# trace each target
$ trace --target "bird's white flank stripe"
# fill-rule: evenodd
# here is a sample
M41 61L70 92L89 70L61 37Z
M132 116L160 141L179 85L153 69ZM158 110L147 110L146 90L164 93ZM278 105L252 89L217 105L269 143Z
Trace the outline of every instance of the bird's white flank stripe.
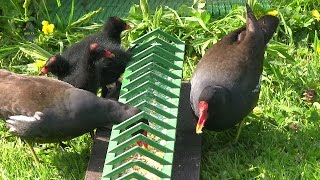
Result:
M15 132L16 130L16 128L14 127L10 127L9 132Z
M22 121L31 122L36 121L41 119L41 115L43 115L43 113L41 112L35 112L34 116L31 117L22 115L11 116L9 117L11 120Z

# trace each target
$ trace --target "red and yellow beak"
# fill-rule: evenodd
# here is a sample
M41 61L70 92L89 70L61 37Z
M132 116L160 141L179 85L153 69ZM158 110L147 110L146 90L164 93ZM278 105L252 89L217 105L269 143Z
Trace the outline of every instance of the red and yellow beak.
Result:
M110 58L114 58L115 56L113 53L107 50L105 50L103 55L105 56L103 57Z
M197 134L201 134L202 132L202 130L207 119L208 115L208 103L204 101L200 101L198 107L199 105L199 117L196 127L196 132Z
M48 73L48 69L45 67L43 67L39 73L38 75L43 75Z
M203 126L204 128L204 123L199 123L199 120L196 126L196 132L197 134L201 134L202 132Z

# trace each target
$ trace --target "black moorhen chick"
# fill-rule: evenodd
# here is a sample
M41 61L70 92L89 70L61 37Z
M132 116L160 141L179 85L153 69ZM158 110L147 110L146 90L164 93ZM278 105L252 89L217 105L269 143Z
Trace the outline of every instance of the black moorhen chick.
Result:
M120 34L121 36L122 31L129 29L130 29L130 26L125 22L121 19L117 17L109 17L105 23L102 31L89 35L78 42L67 48L61 55L65 58L70 62L71 66L74 66L86 56L86 52L82 51L86 47L90 44L95 43L100 44L98 45L104 46L113 45L119 47L121 46L121 39Z
M118 80L120 77L124 72L127 64L130 60L132 56L130 52L130 50L126 51L118 47L113 46L109 45L110 46L106 47L108 51L112 52L114 54L114 58L109 58L103 57L96 65L97 71L102 73L101 74L100 85L102 89L102 91L101 96L105 98L108 95L109 98L113 94L108 94L109 91L106 85L113 84L111 83L116 83L115 88L113 93L118 92L121 87L121 82Z
M99 59L103 57L107 58L106 61L110 59L108 58L113 58L114 56L113 52L106 50L100 46L96 43L92 43L89 49L89 53L85 53L86 56L83 61L78 62L73 72L67 76L61 79L62 81L67 82L78 88L86 90L91 92L95 94L97 94L98 88L99 88L100 76L100 72L96 70L96 63L97 65Z
M69 61L60 55L56 55L49 58L49 59L41 70L40 76L49 72L50 72L58 77L58 79L68 83L74 86L74 87L86 90L96 94L99 87L100 77L100 73L96 69L96 62L103 57L108 59L114 57L113 53L103 48L96 43L92 43L90 46L83 50L88 52L84 53L87 56L83 57L73 68Z
M93 129L111 124L118 124L142 111L135 107L131 107L122 103L113 100L101 98L87 91L76 88L69 84L55 79L45 77L20 75L4 70L0 70L0 87L1 91L0 96L0 118L6 119L6 124L10 132L24 139L31 148L30 141L42 143L60 142L71 139L93 130ZM39 162L32 148L32 156ZM142 122L147 123L145 119Z
M203 127L210 130L217 131L225 130L234 126L242 120L254 107L258 101L260 89L260 77L262 73L265 48L268 42L277 28L279 21L276 17L270 16L266 16L257 21L250 7L246 4L247 13L246 26L232 32L223 38L207 51L198 64L191 79L190 104L196 116L199 117L196 129L196 133L202 133Z
M72 72L73 68L70 64L68 60L63 57L59 54L57 54L55 55L50 57L42 68L39 74L39 75L43 75L49 73L49 72L56 76L57 76L58 79L61 79L67 76Z
M127 30L131 28L127 23L118 17L114 17L116 16L112 17L109 17L105 23L102 31L88 36L84 38L84 42L85 41L90 44L93 43L98 43L99 45L106 46L111 44L120 47L121 45L121 39L120 34L121 36L122 31Z

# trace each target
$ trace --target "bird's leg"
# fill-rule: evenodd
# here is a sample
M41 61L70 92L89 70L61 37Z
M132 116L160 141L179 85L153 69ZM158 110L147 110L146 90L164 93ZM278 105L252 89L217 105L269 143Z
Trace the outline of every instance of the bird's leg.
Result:
M243 120L239 123L238 127L237 134L236 133L235 143L237 143L241 132L241 130L244 124L245 120Z
M110 98L115 99L117 100L119 97L122 84L122 81L121 83L118 79L115 83L114 87L113 87L109 89L108 90L108 96L107 94L106 98Z
M89 132L91 139L94 140L95 135L94 130L93 130Z
M24 140L27 145L31 151L33 158L36 162L36 163L40 163L40 162L33 148L33 147L29 141L25 140Z
M105 84L103 87L102 85L101 96L101 97L106 98L106 97L108 93L108 89Z

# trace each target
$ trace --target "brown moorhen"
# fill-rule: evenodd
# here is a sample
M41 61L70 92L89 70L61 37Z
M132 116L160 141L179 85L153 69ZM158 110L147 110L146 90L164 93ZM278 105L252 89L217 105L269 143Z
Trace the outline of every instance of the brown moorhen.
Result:
M279 22L278 18L271 16L266 16L261 18L258 23L250 7L246 4L247 15L246 22L246 26L238 29L228 34L207 51L198 64L191 79L190 103L195 115L199 118L196 128L196 133L202 133L202 128L204 127L209 130L218 131L224 130L232 127L243 120L243 119L254 107L258 101L260 89L260 77L262 73L265 48L268 42L277 28Z
M113 100L101 98L87 91L76 88L69 84L61 81L45 77L23 75L19 75L5 70L0 70L0 87L1 91L0 96L0 118L6 119L6 124L10 132L20 137L26 141L29 147L32 147L29 142L31 141L35 142L44 143L59 142L71 139L93 130L97 127L100 127L112 124L118 124L142 111L135 107L131 107L122 103ZM32 156L39 162L32 148ZM147 123L143 118L142 122Z

